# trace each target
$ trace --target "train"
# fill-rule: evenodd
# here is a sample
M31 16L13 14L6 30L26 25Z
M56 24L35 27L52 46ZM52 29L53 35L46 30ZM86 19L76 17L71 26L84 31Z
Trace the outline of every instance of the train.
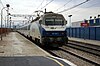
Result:
M67 20L65 20L64 16L61 14L51 12L47 12L45 13L43 15L39 16L33 20L29 23L19 28L18 31L19 32L22 34L23 34L28 37L30 38L42 46L59 47L63 46L63 45L68 43L68 39L66 30L67 26L66 28Z

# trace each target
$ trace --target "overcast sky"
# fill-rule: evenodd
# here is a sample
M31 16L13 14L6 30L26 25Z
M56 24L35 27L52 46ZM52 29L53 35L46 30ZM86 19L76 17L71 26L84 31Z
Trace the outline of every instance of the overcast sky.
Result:
M50 3L49 2L52 0L1 0L0 3L0 11L2 7L1 2L2 2L5 7L6 4L10 4L11 8L10 6L10 12L13 14L34 14L34 11L39 10L43 10L43 12L46 7L47 11L52 11L57 12L61 11L65 9L67 9L73 6L85 1L86 0L54 0ZM93 17L98 15L99 13L100 15L100 0L90 0L90 1L82 5L68 11L66 11L60 14L63 14L65 18L69 21L68 15L70 15L71 13L72 17L72 22L80 21L85 19L89 19L90 16L94 16ZM44 7L48 2L49 4L50 5L48 5L45 7ZM67 4L64 6L62 5Z

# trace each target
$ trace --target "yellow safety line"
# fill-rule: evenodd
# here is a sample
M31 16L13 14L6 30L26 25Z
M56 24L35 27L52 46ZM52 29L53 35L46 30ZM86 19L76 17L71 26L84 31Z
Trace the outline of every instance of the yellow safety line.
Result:
M64 65L55 59L49 57L45 57L54 61L61 66L65 66Z

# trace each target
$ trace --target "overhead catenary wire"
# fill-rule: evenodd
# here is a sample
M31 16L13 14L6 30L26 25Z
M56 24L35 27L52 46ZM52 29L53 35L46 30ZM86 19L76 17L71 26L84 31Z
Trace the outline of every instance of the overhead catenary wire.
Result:
M91 7L96 5L100 3L99 2L97 3L96 3L86 7L84 8L91 8ZM78 11L72 11L74 12L72 13L77 12L82 10L80 9L76 10ZM86 11L87 10L83 10L81 11Z
M62 6L55 10L56 11L57 11L68 4L73 0L70 0Z
M4 6L1 0L0 1L0 2L2 6L3 8Z
M87 0L74 6L70 8L62 10L62 11L56 13L60 13L71 10L72 9L81 5L91 0Z
M42 5L44 1L45 0L43 0L39 6L38 5L37 10L41 5L42 7Z
M6 7L2 4L4 3L0 0L0 2L3 8ZM5 20L3 16L2 18L5 22L6 18ZM6 8L5 10L7 11ZM1 13L0 12L0 14L1 14Z
M4 3L0 0L0 2L3 8L6 7L2 4ZM6 10L6 9L5 8L5 10Z
M0 1L0 2L2 6L3 8L4 6L1 0ZM0 12L0 14L1 14L1 13ZM4 18L3 19L4 21Z
M40 10L36 10L35 12L32 13L38 12L37 13L41 11L43 11L41 9L43 9L44 8L52 2L55 0L52 0L48 2L45 6L41 7L41 8ZM41 2L41 6L43 4L44 0ZM39 14L40 14L41 13L39 13Z
M45 0L42 0L41 4L36 8L36 11L41 11L39 10L38 10L41 5L42 7L42 5L44 1ZM34 12L32 14L36 12L34 10Z
M52 1L49 1L46 5L41 8L42 10L44 8L52 2L55 0L50 0Z

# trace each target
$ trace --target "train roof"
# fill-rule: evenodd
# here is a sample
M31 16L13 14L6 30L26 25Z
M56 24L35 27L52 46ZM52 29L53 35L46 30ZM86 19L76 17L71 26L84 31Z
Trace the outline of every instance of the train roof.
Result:
M52 16L57 16L55 15L59 16L63 16L62 17L64 16L61 14L51 12L47 12L42 15L37 17L33 20L32 21L31 23L38 20L43 18L43 17L51 15Z
M43 15L45 16L46 15L60 15L61 17L62 14L55 13L51 12L47 12Z

